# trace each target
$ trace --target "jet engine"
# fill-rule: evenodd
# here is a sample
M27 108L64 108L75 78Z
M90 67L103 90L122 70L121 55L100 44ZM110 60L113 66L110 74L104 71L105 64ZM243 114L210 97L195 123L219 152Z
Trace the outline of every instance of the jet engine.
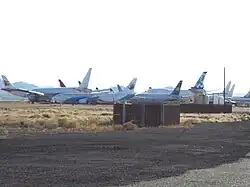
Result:
M84 99L79 99L78 102L80 104L87 104L88 103L88 99L86 98L82 98Z
M29 101L33 103L37 101L38 97L34 94L27 94L27 97Z

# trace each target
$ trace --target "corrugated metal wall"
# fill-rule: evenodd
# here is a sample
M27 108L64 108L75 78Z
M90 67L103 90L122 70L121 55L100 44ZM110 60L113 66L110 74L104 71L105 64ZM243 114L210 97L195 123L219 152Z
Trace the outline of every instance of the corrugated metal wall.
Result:
M176 106L157 104L125 104L125 107L124 106L123 104L115 104L114 107L113 115L113 119L115 124L122 124L126 122L132 121L140 126L152 127L152 126L156 127L162 124L168 125L175 124L179 124L180 120L180 106ZM125 112L122 110L125 108ZM124 119L123 118L123 114L124 116L125 114Z
M181 104L180 107L180 112L183 113L232 113L232 105L222 105L216 104L218 105L208 104Z

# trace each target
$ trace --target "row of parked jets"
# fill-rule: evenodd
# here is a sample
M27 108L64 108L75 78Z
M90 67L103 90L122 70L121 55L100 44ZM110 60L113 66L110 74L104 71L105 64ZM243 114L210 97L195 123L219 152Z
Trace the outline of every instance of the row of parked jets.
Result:
M78 81L79 87L67 87L60 78L59 81L58 79L60 87L56 88L38 88L31 90L21 88L17 88L11 84L5 75L2 75L2 80L4 84L4 87L0 89L15 95L27 98L29 102L33 103L38 102L47 102L63 104L111 104L115 102L128 102L132 103L147 102L157 102L176 101L181 99L190 102L190 97L196 94L209 95L219 94L221 97L225 91L226 101L235 104L250 104L250 92L243 97L233 97L234 87L235 89L235 83L231 88L231 81L229 81L224 91L217 93L210 93L204 89L204 80L206 76L207 72L203 72L199 78L194 86L187 90L181 90L183 80L180 80L174 89L160 88L153 88L149 87L147 91L137 94L134 91L137 82L137 78L133 78L133 79L126 87L117 85L116 89L112 88L100 89L97 88L93 90L88 88L89 83L92 70L90 67L82 82Z

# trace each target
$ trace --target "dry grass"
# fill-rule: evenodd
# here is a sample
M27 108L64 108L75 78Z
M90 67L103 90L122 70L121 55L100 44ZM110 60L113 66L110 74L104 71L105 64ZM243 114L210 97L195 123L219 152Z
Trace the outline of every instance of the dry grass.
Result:
M78 106L66 105L62 106L54 105L29 105L25 103L9 103L0 103L0 135L8 134L9 131L28 133L37 132L64 132L66 131L71 132L78 131L91 132L114 131L123 131L132 130L138 127L130 122L123 125L119 124L113 124L113 113L112 106L84 106L76 105Z
M242 121L246 121L250 120L250 114L248 113L232 113L230 114L181 114L181 127L191 127L196 124L209 123L214 123L229 122Z
M113 131L117 131L132 130L137 128L137 126L130 122L129 122L124 125L114 125L112 119L112 106L105 107L101 106L75 106L67 105L60 107L60 106L36 105L31 105L19 103L18 104L12 103L11 104L5 103L0 103L0 134L7 134L11 131L26 132L43 132L52 131L56 132L65 131L79 131L90 132ZM191 127L195 124L206 123L213 123L224 122L241 121L250 120L250 114L244 113L235 113L231 114L181 114L181 125L175 126L173 127Z
M3 129L7 128L24 129L28 129L31 131L46 131L50 130L63 131L67 130L68 131L85 131L89 132L100 131L113 131L119 127L113 125L112 116L112 110L105 108L84 108L68 106L69 107L50 107L52 108L33 107L27 108L29 107L20 108L22 107L8 107L4 106L6 107L0 108L0 128Z

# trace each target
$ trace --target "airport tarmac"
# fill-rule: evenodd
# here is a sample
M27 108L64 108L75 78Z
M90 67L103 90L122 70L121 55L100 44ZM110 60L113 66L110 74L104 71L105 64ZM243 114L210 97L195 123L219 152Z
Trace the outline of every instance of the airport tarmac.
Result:
M248 159L247 155L250 151L250 122L238 122L240 123L210 124L198 125L190 129L168 128L157 128L143 129L126 132L88 133L66 133L58 134L36 135L4 139L0 140L0 182L1 186L66 186L109 186L130 185L136 182L145 181L152 181L165 178L173 179L193 170L215 168L222 164L238 163L241 158ZM211 186L228 186L228 180L237 180L234 178L219 178L206 172L201 174L209 179ZM192 186L201 186L197 178L192 177L179 181L179 186L187 186L188 183ZM234 168L230 167L224 172L232 173ZM250 174L245 173L245 177L249 177ZM220 183L215 182L220 179Z

